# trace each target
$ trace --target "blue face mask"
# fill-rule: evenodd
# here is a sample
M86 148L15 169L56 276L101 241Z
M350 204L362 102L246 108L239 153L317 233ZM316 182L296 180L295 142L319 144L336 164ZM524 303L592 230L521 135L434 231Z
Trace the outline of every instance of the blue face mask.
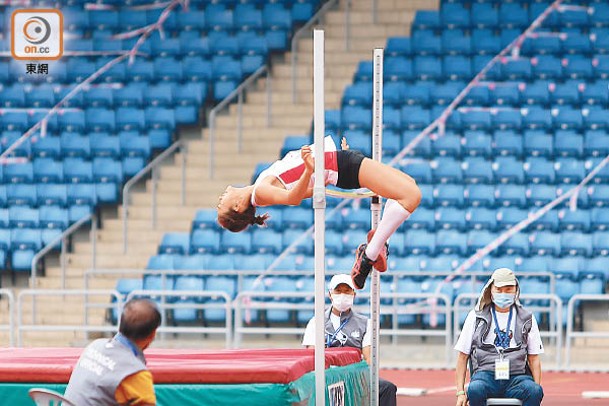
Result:
M502 309L507 308L514 304L515 300L515 294L511 293L493 293L492 291L492 299L495 304L500 308Z

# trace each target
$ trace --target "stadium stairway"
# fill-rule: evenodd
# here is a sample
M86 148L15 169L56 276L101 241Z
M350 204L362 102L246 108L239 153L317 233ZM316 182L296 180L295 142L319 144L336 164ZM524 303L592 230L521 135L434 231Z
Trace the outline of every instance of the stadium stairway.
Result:
M272 126L266 126L266 87L263 78L247 93L243 107L243 147L240 155L236 150L237 105L233 104L228 111L218 117L216 125L216 147L215 151L216 175L214 180L208 179L208 129L180 131L182 139L187 139L186 206L180 204L181 157L178 153L161 168L157 192L157 226L154 230L151 223L152 184L149 180L144 187L134 188L129 209L129 250L123 255L123 242L121 208L105 208L102 212L103 228L98 231L96 244L98 269L144 269L149 259L155 252L164 233L168 231L188 231L197 208L215 207L219 193L229 184L248 184L253 168L261 161L272 161L276 159L285 136L289 134L306 134L310 132L312 115L312 34L301 39L298 45L298 102L292 104L291 53L272 57ZM325 95L326 109L339 108L344 88L351 83L358 61L371 58L374 47L384 47L388 36L409 35L411 23L417 9L438 9L438 0L378 0L377 22L373 23L371 2L367 0L352 0L350 12L350 50L345 50L345 11L347 1L341 0L338 8L330 10L319 27L325 29L326 88ZM73 252L67 255L66 268L66 289L80 289L84 287L84 272L92 267L91 245L85 232L74 236ZM55 299L40 298L37 309L45 324L65 323L72 308L72 302L64 302L63 306L49 306ZM38 279L37 288L60 289L62 270L56 258L46 259L46 276ZM88 286L93 289L113 289L116 282L116 276L92 278ZM84 334L57 333L52 342L80 344L84 342ZM24 345L49 345L49 335L25 332ZM93 309L88 324L102 324L104 312L100 309ZM30 317L31 311L26 310L26 317Z

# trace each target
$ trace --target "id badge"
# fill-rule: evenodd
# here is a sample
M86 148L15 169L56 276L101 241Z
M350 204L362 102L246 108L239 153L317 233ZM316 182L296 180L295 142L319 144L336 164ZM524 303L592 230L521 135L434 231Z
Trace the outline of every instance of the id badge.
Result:
M495 379L498 380L509 380L510 378L510 372L509 359L505 359L501 360L495 360Z

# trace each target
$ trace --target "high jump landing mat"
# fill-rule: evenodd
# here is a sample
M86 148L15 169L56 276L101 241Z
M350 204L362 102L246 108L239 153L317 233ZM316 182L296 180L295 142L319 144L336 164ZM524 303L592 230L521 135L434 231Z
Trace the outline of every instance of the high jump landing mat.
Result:
M150 349L145 351L148 366L153 374L158 405L184 406L217 405L238 405L242 404L266 406L297 405L315 405L314 350L300 349L223 350L216 351L161 349ZM63 393L73 368L83 348L0 348L0 403L4 405L33 405L27 393L31 387L47 388ZM326 350L326 382L330 390L326 392L338 399L340 405L369 405L369 368L361 359L360 351L349 348L332 348Z

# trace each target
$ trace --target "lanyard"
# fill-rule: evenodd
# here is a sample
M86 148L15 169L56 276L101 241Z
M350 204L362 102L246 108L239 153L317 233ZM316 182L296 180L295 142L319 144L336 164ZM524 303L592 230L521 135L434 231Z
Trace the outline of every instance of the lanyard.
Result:
M491 308L493 316L495 327L495 332L496 336L495 340L495 344L497 347L508 348L510 344L510 336L509 334L511 323L513 308L511 305L507 325L505 331L501 331L497 320L496 311L494 307Z
M119 342L131 350L136 357L139 357L139 352L136 346L128 339L120 333L119 333L114 336L115 340Z
M331 345L334 341L337 335L344 327L350 319L350 317L343 320L343 321L335 331L334 333L330 335L329 333L327 336L326 347L331 347Z

